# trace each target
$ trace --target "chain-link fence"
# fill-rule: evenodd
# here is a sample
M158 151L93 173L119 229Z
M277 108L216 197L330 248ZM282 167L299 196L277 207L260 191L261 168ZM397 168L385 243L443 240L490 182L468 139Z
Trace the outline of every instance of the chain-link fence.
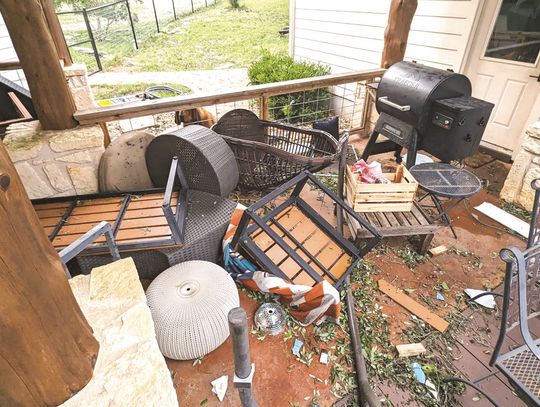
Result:
M67 42L70 53L75 63L85 63L90 73L94 73L119 64L126 57L142 46L146 40L156 33L163 31L168 24L186 14L194 12L199 8L214 4L217 0L121 0L91 8L73 11L57 12Z

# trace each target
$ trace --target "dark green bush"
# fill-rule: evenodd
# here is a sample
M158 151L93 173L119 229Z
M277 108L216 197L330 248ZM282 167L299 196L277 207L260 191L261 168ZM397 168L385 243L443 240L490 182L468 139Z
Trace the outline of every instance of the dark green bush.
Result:
M284 120L291 123L308 122L323 118L328 117L330 106L330 92L328 88L312 90L275 96L268 98L269 116L275 120ZM273 55L268 52L264 52L261 58L250 65L248 72L250 84L256 85L325 75L330 72L330 68L325 65L301 61L296 61L288 55Z
M237 9L240 8L239 0L229 0L229 2L231 6L233 9Z

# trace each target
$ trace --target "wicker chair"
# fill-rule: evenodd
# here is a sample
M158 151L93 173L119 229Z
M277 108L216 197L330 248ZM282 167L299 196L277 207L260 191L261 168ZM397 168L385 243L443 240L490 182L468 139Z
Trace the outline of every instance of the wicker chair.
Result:
M305 170L315 172L325 168L338 158L340 148L336 140L329 134L320 130L306 129L260 120L253 112L243 109L236 109L225 114L212 128L216 133L220 134L232 150L236 158L240 175L239 184L245 188L260 189L278 185L294 177Z

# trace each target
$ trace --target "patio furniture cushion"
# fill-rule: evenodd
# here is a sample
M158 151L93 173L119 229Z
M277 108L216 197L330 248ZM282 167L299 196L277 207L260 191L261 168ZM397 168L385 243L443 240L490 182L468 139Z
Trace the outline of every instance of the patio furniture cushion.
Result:
M161 273L151 284L146 292L148 304L155 324L156 335L161 352L168 358L179 360L189 360L201 357L213 351L223 343L229 335L228 314L231 309L239 306L239 296L235 283L225 270L216 264L204 261L190 261L175 265Z
M107 148L103 154L100 161L98 173L99 191L103 193L106 192L122 192L139 191L149 189L153 187L146 165L145 156L146 148L155 137L148 133L140 131L134 131L123 134L114 140Z
M189 189L207 192L215 195L228 196L238 183L238 169L233 152L221 137L213 131L200 125L191 125L181 129L171 129L156 137L149 145L146 151L146 161L150 177L157 188L166 185L170 162L173 156L177 156L186 176Z

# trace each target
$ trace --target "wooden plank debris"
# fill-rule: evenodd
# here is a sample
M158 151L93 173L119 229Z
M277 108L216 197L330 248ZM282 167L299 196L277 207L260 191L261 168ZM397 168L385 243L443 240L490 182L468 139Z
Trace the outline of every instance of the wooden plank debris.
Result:
M396 345L396 350L398 351L399 357L405 357L416 356L426 352L426 349L422 343L413 343L411 344L404 344Z
M439 331L444 332L448 326L448 322L441 318L419 303L383 279L378 281L379 290L388 296L397 303Z
M440 246L435 247L428 250L428 253L433 257L435 257L444 253L448 251L448 247L444 245L440 245Z

